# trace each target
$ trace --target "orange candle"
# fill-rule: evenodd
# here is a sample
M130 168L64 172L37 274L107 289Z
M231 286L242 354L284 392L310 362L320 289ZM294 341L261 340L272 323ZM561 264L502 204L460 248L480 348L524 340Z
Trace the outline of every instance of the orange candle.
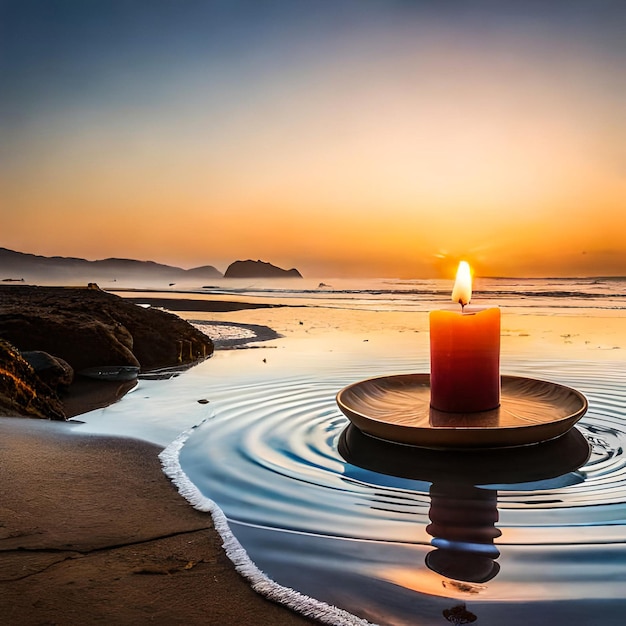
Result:
M485 411L497 408L500 403L500 375L499 368L500 346L500 309L496 308L469 311L464 308L471 301L471 275L469 265L461 261L453 293L453 300L461 304L460 312L439 310L430 312L430 344L431 366L430 378L431 394L431 407L441 411L460 413Z

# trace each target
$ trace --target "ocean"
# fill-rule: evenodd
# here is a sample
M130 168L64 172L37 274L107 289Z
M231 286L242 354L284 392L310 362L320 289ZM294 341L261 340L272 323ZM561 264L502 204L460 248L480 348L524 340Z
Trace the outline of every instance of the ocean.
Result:
M274 280L233 279L221 280L209 285L179 283L170 287L150 281L145 283L146 292L159 291L176 298L192 296L198 298L242 299L276 304L387 311L427 311L450 300L452 281L446 280L358 279L334 278L330 279ZM517 309L550 309L591 308L624 310L626 295L626 277L595 277L591 278L549 278L535 279L513 278L478 278L474 280L473 300L478 303L505 305ZM100 284L102 288L115 291L115 285ZM133 283L132 288L141 291L141 286Z
M225 312L178 312L209 334L218 333L223 345L211 359L167 380L144 379L118 403L82 416L77 430L140 437L164 446L163 464L192 505L223 517L226 542L243 573L280 599L319 615L330 605L348 613L329 613L328 623L437 624L476 617L481 624L622 624L626 601L626 355L626 279L477 279L473 301L477 305L502 307L501 373L568 386L585 394L590 407L574 429L556 441L505 451L436 451L386 445L363 437L336 406L335 395L345 386L371 377L428 372L428 310L452 307L449 281L341 280L271 282L226 280L212 285L136 286L124 296L252 302L272 307ZM255 341L254 324L273 327L282 337L263 342ZM249 349L227 349L229 337L242 339Z

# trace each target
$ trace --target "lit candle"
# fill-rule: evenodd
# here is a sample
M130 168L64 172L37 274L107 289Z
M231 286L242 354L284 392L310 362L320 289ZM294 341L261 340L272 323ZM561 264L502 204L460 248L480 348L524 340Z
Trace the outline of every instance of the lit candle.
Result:
M461 262L451 298L462 306L460 312L440 310L430 312L430 343L431 365L430 377L431 395L431 406L437 410L458 413L485 411L497 408L500 403L500 376L499 367L500 345L500 308L477 309L470 311L464 307L471 301L471 272L467 262Z

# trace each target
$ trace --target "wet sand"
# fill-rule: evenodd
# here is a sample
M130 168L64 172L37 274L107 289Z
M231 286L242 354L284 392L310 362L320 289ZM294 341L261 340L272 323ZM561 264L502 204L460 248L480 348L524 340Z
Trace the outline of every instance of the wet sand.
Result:
M261 597L237 574L224 552L209 516L191 508L162 472L157 455L161 448L138 440L72 434L72 424L17 418L1 418L0 429L0 622L9 625L53 624L64 625L101 623L120 624L267 624L286 625L307 624L313 622Z
M137 302L150 303L174 312L184 319L202 322L214 321L223 324L229 322L267 326L281 336L304 341L313 339L321 345L337 346L343 342L378 340L391 347L396 343L405 345L409 340L417 352L429 351L429 321L427 312L379 311L322 307L312 300L307 306L288 297L273 297L270 304L266 298L249 295L242 296L197 294L192 298L190 294L173 292L166 297L157 298L153 292L115 291L119 295ZM621 309L574 308L550 309L518 309L502 306L501 346L503 360L509 353L542 359L626 360L626 317Z
M429 321L427 312L368 311L285 306L268 309L249 309L223 313L211 310L207 302L205 311L177 312L182 318L200 321L231 322L266 325L292 341L314 341L320 350L345 348L350 349L365 341L388 350L412 350L417 355L429 355ZM626 317L621 310L586 310L564 314L531 312L523 314L502 307L501 348L501 360L504 365L509 355L522 355L530 360L600 360L620 361L626 359Z

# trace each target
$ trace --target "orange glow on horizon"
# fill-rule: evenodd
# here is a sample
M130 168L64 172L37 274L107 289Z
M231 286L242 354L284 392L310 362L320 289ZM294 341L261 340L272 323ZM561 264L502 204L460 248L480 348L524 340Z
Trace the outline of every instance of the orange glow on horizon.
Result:
M2 246L33 254L73 256L88 258L127 257L191 267L210 264L222 270L235 259L252 258L300 269L307 277L339 276L417 278L452 277L460 257L468 260L479 276L569 276L626 275L626 192L620 139L626 128L612 91L600 86L615 84L614 69L601 54L563 34L544 39L540 31L526 41L514 23L511 37L480 37L451 20L394 16L391 22L374 20L344 37L330 35L324 46L283 43L295 56L276 65L259 63L210 58L220 70L210 75L203 59L163 69L164 74L127 101L128 84L111 70L112 87L106 99L72 97L64 106L50 106L12 132L11 157L2 168Z

